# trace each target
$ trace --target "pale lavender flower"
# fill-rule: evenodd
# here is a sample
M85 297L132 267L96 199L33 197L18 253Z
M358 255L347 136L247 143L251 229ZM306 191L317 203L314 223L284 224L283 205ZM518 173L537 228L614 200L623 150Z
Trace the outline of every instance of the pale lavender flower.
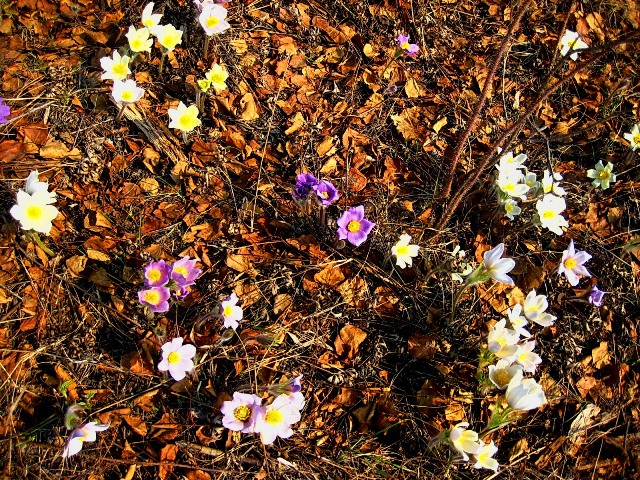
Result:
M572 239L567 249L563 253L562 260L558 268L558 274L564 274L571 286L576 286L579 282L578 274L585 276L592 276L583 265L593 257L585 251L576 251L575 249L573 240Z
M513 286L514 284L513 280L506 274L512 270L515 266L515 261L510 258L501 258L504 251L504 244L502 243L492 249L484 253L483 258L484 270L496 281L508 284Z
M254 433L259 433L263 444L267 445L273 443L277 437L284 438L290 437L293 433L291 425L299 421L301 417L299 409L292 401L288 395L280 395L270 404L262 408L258 414L255 425Z
M169 310L169 300L171 293L169 288L160 286L161 287L153 287L139 291L138 292L138 298L140 303L149 307L152 312L157 313L165 312Z
M234 431L239 431L243 433L254 433L255 422L261 408L262 399L258 396L254 394L247 394L236 392L233 395L233 400L223 402L220 410L223 415L222 422L223 426L228 429Z
M321 180L318 184L313 186L312 188L316 195L318 200L322 205L327 206L333 204L338 198L338 191L334 185L330 182L326 180Z
M357 247L367 240L368 235L376 224L364 218L364 206L353 207L344 212L337 221L338 227L338 238L342 240L346 240L356 247Z
M588 295L588 302L597 307L602 307L603 303L605 292L598 289L597 285L594 285L590 291Z
M273 395L284 395L289 397L291 404L300 410L304 407L305 401L304 395L301 392L301 380L304 375L299 375L290 381L270 386L269 389L269 393Z
M293 191L293 196L295 199L306 200L308 196L313 189L313 187L317 186L319 183L318 179L313 175L309 173L303 173L297 175L297 179L296 184Z
M5 104L4 98L0 97L0 124L3 124L7 122L7 117L9 117L11 113L11 109L9 105Z
M202 272L202 270L196 267L196 259L191 260L189 256L185 256L172 264L171 277L181 288L195 284L195 281Z
M144 282L146 286L154 287L165 286L168 282L170 277L171 269L163 259L158 261L151 261L144 269Z
M398 46L408 55L412 57L416 56L419 50L419 45L409 43L410 37L399 34L397 38Z
M243 309L237 305L239 299L235 293L232 293L227 299L221 302L220 309L220 314L223 318L225 328L229 328L236 330L239 324L239 322L243 317Z
M109 424L99 424L96 422L90 422L74 428L70 435L62 455L63 459L76 454L81 450L85 441L90 442L94 442L96 439L96 432L105 431L109 426Z
M188 344L183 345L183 341L182 337L178 337L162 345L162 359L158 366L158 370L163 371L168 371L174 380L179 381L185 378L187 372L191 371L194 366L193 358L196 354L196 350L195 346Z

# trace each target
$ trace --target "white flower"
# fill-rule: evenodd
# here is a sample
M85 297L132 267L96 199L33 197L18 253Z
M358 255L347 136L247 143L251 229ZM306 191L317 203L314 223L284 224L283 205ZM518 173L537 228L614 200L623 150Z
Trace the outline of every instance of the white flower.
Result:
M536 295L535 289L528 293L524 303L524 316L530 321L542 326L551 326L557 318L547 313L544 313L548 307L547 297L544 295Z
M170 118L169 128L176 128L186 132L190 131L201 125L201 121L198 117L199 111L197 105L192 105L188 107L182 102L180 101L177 109L168 109L168 114Z
M524 183L523 184L524 176L520 170L502 171L499 173L497 181L498 186L503 193L511 197L515 197L526 201L526 195L530 188Z
M537 209L541 225L556 234L561 235L564 233L561 227L568 227L568 223L564 217L560 214L566 209L566 201L562 198L551 194L547 194L541 199L536 202L536 209Z
M507 388L505 396L508 405L515 410L530 410L535 409L547 403L547 399L541 386L533 379L523 379L523 374L520 372L513 377Z
M512 270L515 266L515 261L510 258L501 258L504 251L504 244L502 243L492 249L484 253L483 260L484 270L496 281L512 285L514 285L513 280L506 274Z
M476 461L475 465L473 466L477 469L483 468L492 470L495 472L497 472L499 465L497 461L491 457L497 453L498 449L495 445L493 441L488 444L483 444L479 452L474 456Z
M95 422L89 422L75 428L70 435L62 455L63 458L67 458L78 453L82 449L84 441L93 442L96 440L96 432L105 431L109 426L109 424L98 424Z
M466 277L473 272L473 266L467 263L463 263L459 266L463 269L459 272L452 272L451 274L451 278L455 281L462 283L465 281L465 277Z
M507 315L512 328L521 336L527 338L532 335L525 328L528 323L527 319L521 315L522 311L522 305L517 304L512 308L507 309Z
M460 422L451 429L449 433L449 439L454 448L460 453L465 461L469 460L468 454L478 454L481 450L482 446L479 442L478 434L475 432L467 429L469 422Z
M497 358L511 359L515 356L518 350L517 342L520 340L520 334L516 331L512 329L506 328L506 319L502 319L493 326L488 335L488 348Z
M539 186L539 182L537 181L537 177L535 172L531 172L527 171L524 178L524 183L532 189L537 189Z
M162 17L162 14L153 14L154 2L149 2L151 3L147 4L143 10L141 18L141 22L143 26L149 29L149 31L153 33L155 27L157 27Z
M593 257L585 251L575 251L574 243L572 239L567 249L563 253L562 259L558 269L558 274L564 274L571 286L575 286L578 285L579 281L578 275L591 276L591 275L583 264L589 261Z
M125 81L115 80L112 89L112 96L115 101L120 104L124 104L135 103L144 95L145 91L143 88L137 86L135 80L130 79Z
M193 358L197 352L195 346L188 344L183 345L183 341L182 337L178 337L166 343L162 347L162 359L158 366L158 370L163 371L168 370L174 380L179 381L185 378L187 372L191 371L194 367Z
M215 63L210 70L206 72L205 76L207 84L214 87L215 91L222 91L227 89L226 81L229 76L225 68L220 65Z
M29 176L27 177L24 190L27 194L32 195L37 192L43 192L49 195L49 200L45 203L50 204L56 202L56 196L55 192L48 192L48 186L49 188L48 182L43 182L39 181L39 173L36 169L35 171L30 172Z
M588 177L594 179L592 183L594 187L600 186L604 191L610 187L610 183L616 182L616 175L612 172L613 166L609 161L605 167L601 160L596 164L595 169L590 169L586 172Z
M100 63L104 72L101 76L101 80L125 80L130 73L131 75L131 70L129 69L130 57L126 56L121 56L116 49L113 53L113 58L107 57L100 58Z
M534 340L518 345L518 350L514 360L523 367L523 370L528 373L534 373L538 364L539 364L543 361L540 356L533 352L533 350L535 347L535 341Z
M498 388L502 390L506 388L511 380L518 372L522 373L523 367L513 363L508 359L501 359L494 365L489 365L489 378Z
M412 266L412 258L418 256L420 247L414 244L409 244L411 236L407 234L402 234L399 241L391 248L391 252L397 259L396 264L402 268L409 266Z
M552 193L557 196L562 197L566 195L566 191L561 187L559 186L558 182L563 179L562 175L557 172L553 172L553 176L548 169L545 170L543 178L541 183L543 188L543 193L547 194Z
M628 140L630 144L629 146L631 150L635 151L640 145L640 125L635 124L632 129L630 133L626 133L622 136L627 140Z
M52 227L52 222L58 215L58 210L52 204L52 198L50 193L46 191L36 191L32 196L20 189L17 194L17 203L10 210L10 214L21 223L21 227L25 230L33 230L40 233L49 233Z
M181 43L183 31L176 29L173 25L169 24L167 25L159 25L154 28L154 34L160 44L165 50L169 51L173 51L177 45Z
M235 331L239 325L239 321L243 319L243 309L237 305L239 299L235 293L232 293L227 299L221 302L220 309L220 314L223 318L225 328L231 328Z
M153 40L149 38L150 32L146 27L144 28L137 29L133 26L130 26L128 31L126 35L125 35L128 40L130 49L134 52L150 52L153 44Z
M496 169L501 173L509 173L514 172L519 169L523 169L526 168L524 164L527 159L527 154L520 154L515 157L513 156L513 152L508 152L500 158L499 164L496 165Z
M227 15L227 10L222 6L215 4L205 4L199 17L199 21L206 35L210 36L216 34L221 33L231 27L225 19Z
M519 215L521 213L521 209L516 201L512 199L507 199L503 204L506 216L513 221L515 216Z
M266 406L261 409L257 416L254 429L255 433L259 433L263 444L266 445L273 443L277 437L284 438L290 437L293 433L291 425L299 421L301 417L300 412L292 402L288 395L279 395L271 404Z
M570 58L575 61L578 57L578 50L582 50L588 48L588 45L582 41L578 33L570 30L566 30L562 38L560 43L561 53L562 56L566 56L571 51Z

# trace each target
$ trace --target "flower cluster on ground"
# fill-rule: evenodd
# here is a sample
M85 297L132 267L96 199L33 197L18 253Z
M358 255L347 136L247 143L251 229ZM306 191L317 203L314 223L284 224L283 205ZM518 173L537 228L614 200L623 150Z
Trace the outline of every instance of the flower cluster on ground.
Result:
M56 193L48 191L48 182L41 182L39 179L39 172L36 170L31 172L27 178L24 189L20 189L17 194L17 199L16 204L9 210L12 217L20 222L22 228L25 230L48 234L52 228L52 222L57 216L59 212L52 204L56 202Z
M144 280L145 288L138 292L138 299L141 304L147 307L154 313L160 313L169 311L171 300L179 301L185 299L189 293L189 287L195 284L196 280L203 271L197 267L197 261L186 256L170 264L166 263L164 260L152 261L144 267Z

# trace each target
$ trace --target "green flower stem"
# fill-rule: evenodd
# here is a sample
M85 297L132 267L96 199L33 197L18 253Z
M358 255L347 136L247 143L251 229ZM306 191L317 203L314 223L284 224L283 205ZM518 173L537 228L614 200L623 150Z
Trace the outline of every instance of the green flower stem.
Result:
M513 421L513 419L508 418L514 410L513 408L508 406L504 410L500 410L499 403L498 403L486 427L479 433L479 437L482 438L487 435L493 431L505 426Z
M33 231L27 231L27 235L31 237L35 242L48 256L53 257L55 256L55 253L46 246L40 238L37 232Z
M452 307L449 322L452 325L454 321L454 317L457 306L462 295L471 284L466 282L465 283L461 285L461 286L456 293L456 294L452 303Z

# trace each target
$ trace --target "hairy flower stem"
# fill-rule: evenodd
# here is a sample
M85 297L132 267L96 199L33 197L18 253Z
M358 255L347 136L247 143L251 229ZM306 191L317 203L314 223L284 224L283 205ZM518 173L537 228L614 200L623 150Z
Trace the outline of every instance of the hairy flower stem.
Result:
M188 135L186 131L182 131L182 139L184 144L188 144Z
M127 108L127 104L123 103L119 105L119 109L116 117L115 120L117 122L121 121L123 115L126 108Z
M203 113L203 109L204 105L202 104L204 103L203 100L202 92L199 88L196 93L196 105L201 115Z
M28 233L27 231L27 237L28 236L35 241L35 242L48 256L53 257L55 256L55 253L46 246L40 238L37 232L33 231L29 231Z
M403 49L397 49L393 56L388 61L379 77L379 79L383 79L385 74L387 70L394 61L401 57L403 53Z
M499 51L495 58L488 75L485 80L480 97L474 109L472 116L464 130L461 137L457 142L457 146L452 156L445 185L439 197L446 199L450 195L456 168L463 149L466 145L471 134L474 130L483 108L485 104L499 66L511 43L512 37L519 26L524 14L533 0L526 0L518 15L511 24L507 33L504 38Z
M462 295L467 289L471 284L464 282L466 283L462 284L456 293L452 303L452 307L449 319L449 323L451 326L454 322L454 316L460 299Z
M325 227L326 225L326 206L322 205L321 205L319 209L319 220L322 227Z
M164 64L166 56L166 52L163 51L160 61L158 72L161 74L163 73Z
M561 87L573 80L575 75L598 61L611 52L613 48L626 43L630 43L640 37L640 31L633 31L619 39L591 52L592 56L586 61L577 65L572 69L560 80L540 92L525 113L506 131L495 141L490 151L480 162L473 172L456 192L435 227L435 231L440 231L445 227L468 193L491 163L497 153L499 148L508 149L524 125L543 102Z
M207 35L205 37L203 49L203 58L205 59L207 58L210 42L211 37Z

